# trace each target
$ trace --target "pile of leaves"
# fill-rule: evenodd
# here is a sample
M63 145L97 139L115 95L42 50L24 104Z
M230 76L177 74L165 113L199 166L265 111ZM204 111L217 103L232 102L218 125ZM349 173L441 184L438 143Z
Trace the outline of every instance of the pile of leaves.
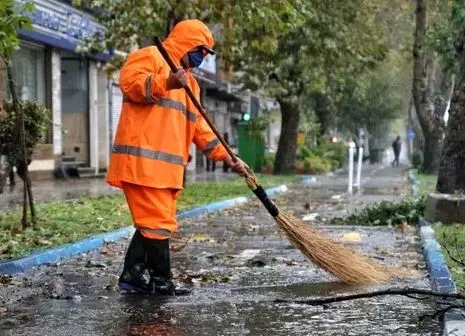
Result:
M347 217L339 218L333 218L330 224L337 225L371 226L385 226L403 224L416 225L418 218L424 214L426 202L426 197L421 197L413 200L404 200L400 202L390 202L384 201L371 206L369 206Z

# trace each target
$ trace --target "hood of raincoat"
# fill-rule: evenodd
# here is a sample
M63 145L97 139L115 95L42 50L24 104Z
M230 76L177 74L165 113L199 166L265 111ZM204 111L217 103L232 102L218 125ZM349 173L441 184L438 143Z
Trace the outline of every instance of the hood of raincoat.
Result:
M196 47L204 45L211 49L214 45L214 40L212 34L207 26L199 20L185 20L178 23L163 42L163 44L176 65L180 65L180 60L187 52Z

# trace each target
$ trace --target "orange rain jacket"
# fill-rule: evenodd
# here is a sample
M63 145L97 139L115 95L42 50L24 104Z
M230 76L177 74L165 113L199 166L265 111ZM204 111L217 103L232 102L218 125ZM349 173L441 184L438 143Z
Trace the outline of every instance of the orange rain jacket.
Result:
M109 184L122 188L122 181L149 187L183 189L183 169L187 163L190 145L193 141L209 158L217 161L224 160L228 154L183 89L166 90L166 81L170 73L170 68L159 52L156 46L149 46L136 51L129 55L120 73L120 86L124 99L114 145L112 151L107 180ZM207 26L197 20L186 20L177 24L163 43L173 61L179 66L181 58L190 50L204 44L212 49L214 43L213 37ZM198 100L200 95L200 88L195 78L188 72L188 85Z

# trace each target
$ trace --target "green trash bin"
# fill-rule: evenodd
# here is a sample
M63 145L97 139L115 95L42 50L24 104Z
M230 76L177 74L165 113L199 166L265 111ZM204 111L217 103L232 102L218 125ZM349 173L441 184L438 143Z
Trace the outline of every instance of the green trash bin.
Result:
M379 163L383 163L383 155L384 151L381 149L371 149L370 152L370 163L372 164Z
M264 135L263 133L251 132L249 128L249 124L245 122L238 124L238 141L239 157L251 168L256 172L261 172L264 163L265 153L265 146Z

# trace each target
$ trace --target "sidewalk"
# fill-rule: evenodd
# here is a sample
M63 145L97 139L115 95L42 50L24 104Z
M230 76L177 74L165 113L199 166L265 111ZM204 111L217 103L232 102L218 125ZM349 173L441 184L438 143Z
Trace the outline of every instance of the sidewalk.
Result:
M84 179L56 180L39 181L33 182L33 195L36 203L51 202L74 199L84 196L93 196L93 197L113 194L119 192L119 190L107 184L104 178L89 178ZM18 178L17 185L14 187L5 186L4 193L0 195L0 211L2 211L22 204L22 199L23 185L21 179ZM187 183L207 181L219 181L234 178L236 175L232 173L227 174L219 171L213 172L203 172L198 174L188 173L186 179Z
M375 258L378 262L407 268L413 276L382 286L351 287L341 283L306 260L301 253L293 248L260 204L255 201L231 210L182 221L182 235L198 234L184 250L173 257L173 273L178 280L195 286L192 296L166 299L136 296L124 296L106 287L111 287L120 270L128 240L106 246L100 252L82 256L59 265L44 266L25 277L14 277L10 283L0 287L0 296L9 309L0 323L5 335L166 335L347 335L439 335L438 322L429 320L419 323L420 316L433 312L429 303L402 297L385 297L347 302L321 307L271 303L276 298L297 299L325 295L332 295L377 289L394 286L429 288L416 230L411 228L401 232L385 227L326 227L323 221L312 223L335 239L343 239L345 234L354 231L360 235L361 243L351 242L366 254ZM343 175L320 178L317 184L309 187L298 185L276 200L278 207L299 217L314 212L329 216L333 210L350 212L355 198L365 203L375 199L401 199L399 191L406 192L407 182L400 168L377 168L364 172L365 193L359 196L349 197L343 195L346 188ZM31 297L21 302L13 303L21 295ZM395 193L392 186L399 186Z

